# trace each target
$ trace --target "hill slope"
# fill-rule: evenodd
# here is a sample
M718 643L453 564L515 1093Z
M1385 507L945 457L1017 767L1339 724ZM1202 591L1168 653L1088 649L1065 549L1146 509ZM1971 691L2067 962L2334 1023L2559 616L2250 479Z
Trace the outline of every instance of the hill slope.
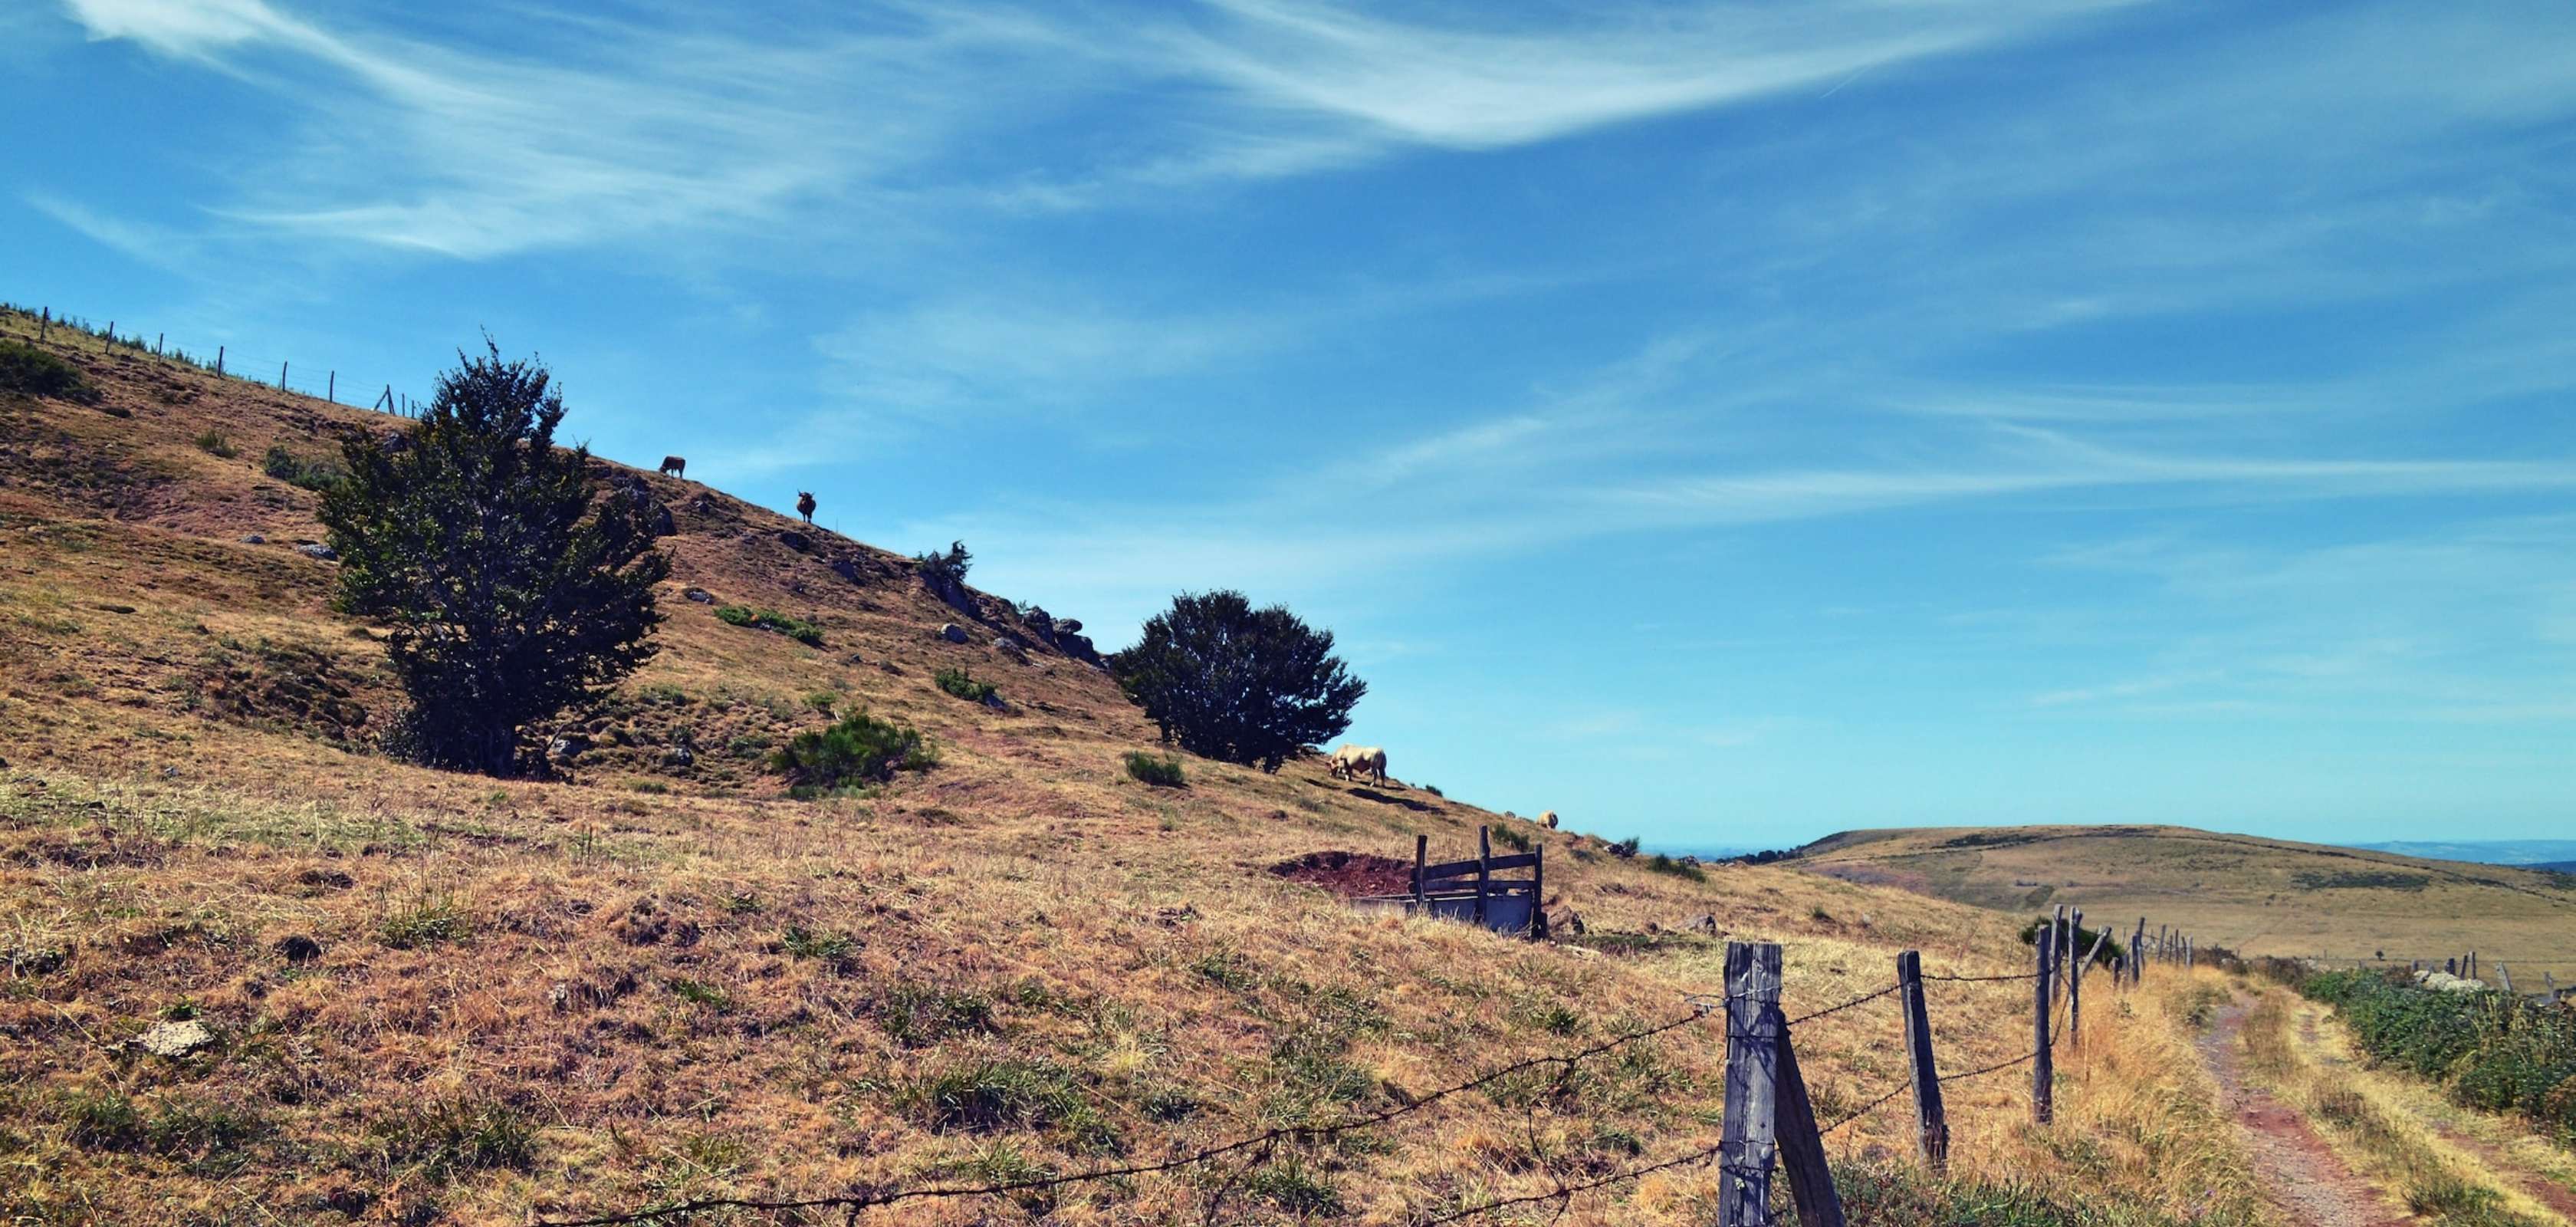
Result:
M331 612L332 565L295 547L316 536L313 493L266 473L267 450L327 461L335 432L401 424L59 332L46 344L96 385L97 401L0 395L0 905L9 969L0 1044L0 1204L17 1222L518 1222L724 1195L805 1196L942 1181L972 1183L1155 1159L1268 1129L1394 1109L1504 1062L1581 1047L1690 1012L1685 994L1718 992L1723 936L1785 941L1791 1013L1869 992L1908 946L1939 971L2013 970L2027 957L2002 915L1771 867L1657 873L1587 837L1501 817L1414 788L1349 786L1302 762L1273 775L1192 758L1186 789L1147 788L1119 767L1152 733L1107 679L990 596L957 610L926 591L901 557L805 528L696 484L605 466L602 481L646 490L675 513L661 655L602 710L556 731L591 743L562 782L496 781L391 763L369 748L395 706L376 631ZM1685 1154L1715 1137L1723 1034L1702 1023L1445 1100L1382 1128L1292 1138L1208 1163L1009 1197L911 1202L869 1222L1394 1221ZM2065 1055L2061 1136L2030 1137L2012 1073L1954 1087L1957 1167L1968 1179L2081 1185L2139 1220L2257 1221L2240 1156L2214 1126L2175 1012L2112 1011L2098 1055ZM1481 825L1546 852L1550 895L1590 919L1590 938L1553 944L1367 913L1270 868L1314 851L1463 856ZM768 746L857 706L919 726L941 752L937 768L860 796L795 801L761 762ZM1889 997L1799 1029L1820 1114L1858 1108L1897 1075ZM2008 1060L2028 1046L2022 985L1943 984L1937 1035L1950 1069ZM1570 1222L1703 1222L1718 1175L1692 1163L1574 1200ZM1900 1109L1860 1118L1835 1136L1840 1156L1901 1183L1908 1130ZM688 590L812 622L822 645L726 623ZM1002 708L959 701L931 684L949 666L999 683ZM1715 933L1673 932L1704 913Z
M1981 907L2026 911L2057 901L2079 901L2093 918L2109 918L2123 936L2140 915L2246 954L2325 957L2334 960L2440 960L2476 949L2491 978L2500 962L2531 988L2548 972L2566 984L2576 976L2576 878L2528 868L2461 863L2164 826L2033 826L1998 828L1915 828L1850 832L1818 841L1789 863L1849 881L1897 886Z

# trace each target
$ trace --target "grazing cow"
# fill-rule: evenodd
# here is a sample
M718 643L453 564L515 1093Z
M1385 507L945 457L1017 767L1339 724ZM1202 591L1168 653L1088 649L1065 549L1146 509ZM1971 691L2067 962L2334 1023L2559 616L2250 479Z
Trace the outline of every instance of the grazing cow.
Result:
M1358 780L1364 773L1380 783L1387 779L1386 771L1387 757L1383 748L1351 746L1347 744L1334 750L1331 761L1331 774L1338 778Z
M659 473L664 476L675 477L680 477L684 476L686 460L678 456L665 456L659 468Z
M810 525L813 520L813 514L817 505L814 495L810 492L800 492L796 506L804 521Z

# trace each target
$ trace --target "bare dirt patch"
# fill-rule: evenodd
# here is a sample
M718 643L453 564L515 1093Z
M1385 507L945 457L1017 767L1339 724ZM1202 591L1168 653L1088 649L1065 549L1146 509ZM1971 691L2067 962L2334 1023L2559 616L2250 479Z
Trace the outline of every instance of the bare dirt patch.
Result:
M1269 872L1290 880L1320 886L1349 898L1402 893L1411 889L1411 863L1393 858L1342 850L1330 850L1306 854L1271 866Z
M2239 997L2225 1006L2198 1042L2203 1057L2220 1084L2229 1112L2247 1131L2255 1164L2284 1214L2303 1227L2389 1227L2414 1221L2410 1216L2391 1210L2370 1183L2355 1173L2319 1138L2304 1117L2245 1080L2239 1035L2248 1004Z

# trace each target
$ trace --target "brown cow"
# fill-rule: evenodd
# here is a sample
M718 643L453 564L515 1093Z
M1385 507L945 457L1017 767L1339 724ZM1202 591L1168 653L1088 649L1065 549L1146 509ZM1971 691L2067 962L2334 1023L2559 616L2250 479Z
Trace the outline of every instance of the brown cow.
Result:
M678 456L665 456L659 468L659 473L664 476L677 477L684 476L686 460Z
M796 507L807 524L811 525L817 504L815 497L811 492L800 492Z

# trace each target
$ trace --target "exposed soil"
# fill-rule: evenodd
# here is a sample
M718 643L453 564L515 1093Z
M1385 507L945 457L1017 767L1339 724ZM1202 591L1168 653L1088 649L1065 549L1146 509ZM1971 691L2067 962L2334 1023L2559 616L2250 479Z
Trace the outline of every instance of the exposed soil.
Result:
M1402 893L1411 889L1411 863L1399 859L1341 850L1313 852L1270 866L1270 872L1283 878L1320 886L1350 898Z
M2248 1132L2253 1160L2274 1200L2292 1221L2306 1227L2377 1227L2414 1222L2413 1217L2391 1210L2373 1185L2353 1172L2315 1133L2304 1117L2245 1080L2239 1034L2248 1003L2239 997L2224 1007L2199 1041L2200 1052L2218 1080L2230 1112Z

